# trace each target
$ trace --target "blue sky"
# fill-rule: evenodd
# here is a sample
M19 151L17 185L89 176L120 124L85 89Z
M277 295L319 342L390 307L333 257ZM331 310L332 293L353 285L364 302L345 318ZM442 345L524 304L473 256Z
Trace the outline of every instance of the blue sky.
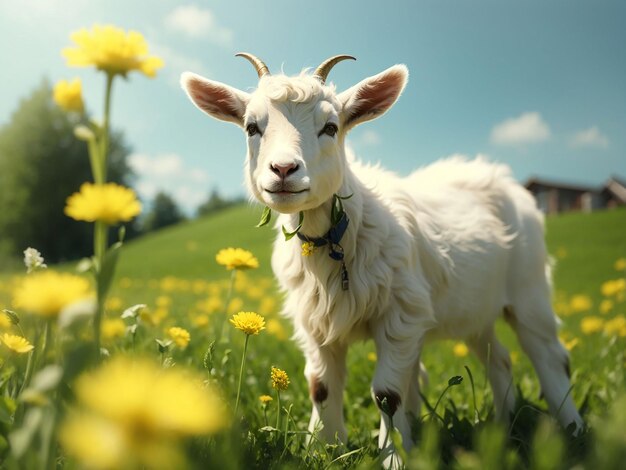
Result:
M600 186L611 174L626 175L626 2L561 0L516 2L503 0L375 1L275 1L261 2L226 0L186 2L170 0L106 0L0 0L0 126L7 122L20 101L46 76L51 82L80 76L88 108L97 116L101 115L104 77L91 69L67 68L59 51L70 44L69 33L83 27L109 23L144 33L153 53L161 56L167 64L153 81L137 73L115 83L112 125L123 129L133 150L130 160L138 174L137 189L146 200L158 189L168 190L188 211L196 207L214 186L227 196L244 195L242 170L245 151L243 132L233 125L210 119L192 107L177 84L180 72L190 70L248 91L256 85L256 74L247 62L233 55L243 50L260 56L273 71L294 74L340 52L354 55L358 61L338 64L329 77L341 90L396 63L405 63L412 74L404 95L388 115L354 129L349 141L361 159L378 163L401 174L453 153L481 154L510 165L516 177L522 181L533 175L562 181Z

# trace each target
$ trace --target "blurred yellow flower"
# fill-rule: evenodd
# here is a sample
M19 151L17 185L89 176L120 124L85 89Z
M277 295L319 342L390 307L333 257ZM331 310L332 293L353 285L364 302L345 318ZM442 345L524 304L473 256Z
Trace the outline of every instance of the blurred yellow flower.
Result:
M272 388L279 391L283 391L287 389L290 382L287 374L285 371L275 367L271 367L271 373L270 375Z
M158 296L155 302L156 307L165 308L171 306L172 302L172 298L168 296L160 295L162 296Z
M141 204L137 199L134 190L112 183L107 183L102 185L83 183L79 192L73 194L66 200L65 214L73 219L91 222L100 221L110 225L130 220L141 212Z
M622 337L626 336L626 319L623 315L619 315L608 321L607 320L604 326L604 332L609 336L618 336Z
M616 260L614 266L615 270L622 271L626 270L626 258L620 258Z
M604 321L601 317L593 316L587 316L581 320L580 325L581 332L588 335L602 331L604 325Z
M568 350L566 351L570 351L579 344L579 339L577 338L572 338L574 339L563 341L563 343L564 347Z
M210 314L215 312L221 310L223 306L223 302L218 296L212 296L204 300L197 302L196 306L200 310Z
M605 314L609 312L613 309L614 305L613 301L608 299L604 299L600 304L599 309L602 314Z
M102 321L101 329L102 331L102 335L104 339L112 339L119 338L124 336L126 331L126 325L124 321L120 318L107 318Z
M208 325L209 323L209 318L207 315L203 314L198 314L191 317L192 324L197 327L203 327Z
M242 331L247 335L258 335L261 330L265 329L265 321L263 317L255 312L246 312L242 311L232 316L230 323L234 325L235 328Z
M13 293L13 308L22 309L27 312L47 317L56 317L66 307L78 301L93 296L89 282L84 278L70 274L47 270L31 274L21 280Z
M282 323L282 322L276 319L272 319L267 322L267 331L278 339L282 341L282 340L286 340L288 336Z
M53 91L53 97L55 102L63 109L66 111L84 113L84 104L82 94L82 83L79 77L75 79L71 81L61 80L55 84Z
M0 342L6 346L9 349L17 353L22 354L27 353L34 349L34 346L30 344L28 340L21 336L5 333L0 336Z
M609 297L614 296L626 291L626 279L622 278L614 280L610 280L603 283L601 287L601 291L604 296Z
M108 297L105 303L105 308L106 310L117 311L121 310L123 306L123 300L119 297Z
M468 355L469 351L468 347L463 343L462 342L458 342L454 345L453 350L453 354L457 357L465 357Z
M377 354L374 352L368 352L367 357L368 360L372 362L376 362L377 360Z
M123 76L132 71L137 70L152 78L156 76L156 71L164 65L163 61L155 56L148 56L148 46L144 38L140 33L133 31L126 32L120 28L110 25L94 25L91 31L84 28L71 34L71 38L76 46L63 49L62 54L66 59L69 66L93 66L111 75L119 74Z
M177 346L183 349L186 348L190 341L190 333L186 330L182 328L178 327L172 327L167 330L168 336L172 339Z
M271 396L267 395L261 395L259 398L260 401L262 405L266 405L270 403L273 399Z
M590 297L586 295L579 294L573 296L570 301L570 307L573 312L581 312L589 310L593 305Z
M259 312L265 315L269 315L275 312L277 307L277 302L275 298L270 296L266 296L261 299L259 306Z
M258 259L249 251L239 248L227 248L219 251L216 256L216 260L218 264L225 266L228 270L237 269L241 270L258 268L259 266Z
M243 308L244 303L242 299L238 297L234 297L230 302L227 308L227 313L229 314L233 314L239 311Z
M4 312L0 312L0 330L5 330L10 329L13 323L12 322L8 315L7 316Z
M566 248L564 247L559 247L556 252L556 257L560 259L563 259L567 257L568 253Z
M510 356L511 362L513 365L517 365L519 362L519 352L514 350L515 351L511 351Z
M214 390L199 386L203 379L177 367L164 369L146 360L118 356L95 371L83 375L76 381L74 389L79 409L71 412L60 428L59 438L64 449L85 467L103 469L126 468L181 468L185 459L178 446L180 439L189 436L210 434L218 431L227 425L226 409Z
M152 326L156 326L160 325L165 318L169 315L169 310L162 308L158 308L154 310L146 309L142 309L140 312L140 319L147 324Z

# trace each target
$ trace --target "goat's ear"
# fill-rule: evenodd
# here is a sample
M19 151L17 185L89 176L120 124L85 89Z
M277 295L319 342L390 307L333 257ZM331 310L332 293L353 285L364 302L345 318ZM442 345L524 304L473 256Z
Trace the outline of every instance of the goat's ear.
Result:
M408 80L408 68L404 65L395 65L379 74L368 78L338 95L339 99L343 106L342 115L343 125L346 130L366 121L374 119L383 114L394 104L402 92Z
M181 76L181 85L191 100L197 107L211 116L218 119L234 123L243 127L243 118L250 96L249 94L219 82L209 80L199 75L189 72L184 72Z

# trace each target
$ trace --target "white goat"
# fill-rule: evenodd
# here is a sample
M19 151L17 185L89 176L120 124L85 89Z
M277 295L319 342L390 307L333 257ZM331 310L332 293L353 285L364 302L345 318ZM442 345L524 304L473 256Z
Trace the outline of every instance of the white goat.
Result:
M188 72L183 74L181 84L193 102L210 116L240 125L247 133L246 181L254 198L281 214L278 222L293 230L300 222L299 237L319 245L310 256L303 256L300 240L277 236L271 265L286 295L284 311L294 321L296 336L306 356L306 372L313 406L310 428L311 432L322 422L321 434L328 440L348 440L342 411L347 347L355 339L374 338L378 359L371 391L377 404L388 413L382 413L379 443L382 450L389 427L389 412L408 450L412 441L407 413L419 413L418 375L422 345L429 338L461 338L486 366L493 391L497 417L506 420L515 406L509 354L494 335L494 322L503 314L535 367L550 410L565 427L574 421L578 429L583 424L570 395L568 354L557 338L557 320L551 308L549 274L543 231L543 218L530 194L513 179L507 166L489 163L480 158L468 162L459 157L439 161L402 179L377 167L364 166L345 154L345 135L358 124L379 117L393 105L405 87L409 73L404 65L396 65L338 94L325 80L332 65L350 56L337 56L323 63L312 75L272 76L263 62L249 54L240 54L254 64L260 78L257 90L250 94ZM330 217L342 205L349 223ZM389 442L383 450L389 464L394 449Z

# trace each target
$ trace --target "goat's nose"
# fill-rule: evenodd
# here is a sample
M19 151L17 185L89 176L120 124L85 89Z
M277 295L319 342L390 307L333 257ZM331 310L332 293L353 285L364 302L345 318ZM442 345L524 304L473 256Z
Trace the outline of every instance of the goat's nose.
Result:
M274 163L270 164L270 168L272 172L283 179L288 176L295 172L299 167L298 163L293 162L288 163Z

